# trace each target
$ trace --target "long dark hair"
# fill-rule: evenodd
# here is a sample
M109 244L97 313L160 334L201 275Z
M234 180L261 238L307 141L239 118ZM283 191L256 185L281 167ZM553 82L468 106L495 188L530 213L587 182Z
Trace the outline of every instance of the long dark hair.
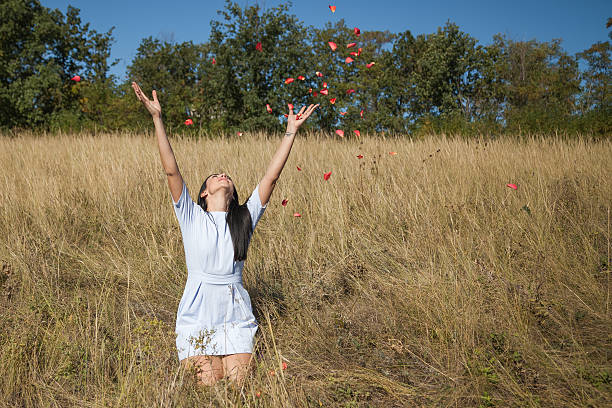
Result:
M248 247L252 233L252 221L251 216L246 204L239 205L239 198L234 184L234 191L233 196L229 204L226 220L231 234L234 251L234 261L241 261L246 260ZM199 192L197 204L205 211L207 211L207 204L205 199L201 195L206 188L206 182L212 176L208 176L204 181Z

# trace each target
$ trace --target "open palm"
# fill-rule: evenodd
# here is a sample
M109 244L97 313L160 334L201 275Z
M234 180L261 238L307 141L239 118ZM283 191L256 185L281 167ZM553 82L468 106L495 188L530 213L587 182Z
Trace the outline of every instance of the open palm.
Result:
M152 91L153 100L152 101L147 98L139 86L136 82L132 82L132 87L137 97L143 104L149 112L153 117L161 117L161 106L157 98L157 95L155 90Z

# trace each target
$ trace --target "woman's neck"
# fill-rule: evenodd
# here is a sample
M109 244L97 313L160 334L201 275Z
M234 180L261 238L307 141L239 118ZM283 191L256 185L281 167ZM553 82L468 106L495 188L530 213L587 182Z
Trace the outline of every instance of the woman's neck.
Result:
M226 197L216 196L217 197L208 195L207 200L207 211L212 212L218 211L223 212L227 212L228 210L228 201Z

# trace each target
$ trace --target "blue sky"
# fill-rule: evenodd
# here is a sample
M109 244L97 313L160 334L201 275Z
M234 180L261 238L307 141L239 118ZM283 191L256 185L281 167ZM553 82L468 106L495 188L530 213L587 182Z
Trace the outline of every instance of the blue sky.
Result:
M322 28L327 21L336 21L343 18L348 26L355 26L363 30L388 30L395 33L410 30L415 35L434 32L449 19L484 45L489 44L494 34L501 33L514 40L528 40L549 41L555 38L561 38L563 47L570 55L583 50L595 42L608 40L608 31L605 27L608 17L612 17L612 1L598 0L573 1L559 0L518 0L501 2L489 0L442 1L340 0L335 2L313 0L294 2L290 11L306 24ZM57 8L65 13L68 5L79 8L82 19L98 32L104 32L115 26L114 34L115 42L112 47L112 58L121 60L111 71L121 79L125 79L125 70L134 56L141 39L150 36L182 42L191 41L198 43L207 41L210 31L210 21L217 18L216 11L224 8L225 0L177 1L141 0L108 0L104 1L84 0L40 0L42 5L49 8ZM283 2L269 0L263 1L237 0L242 7L257 3L263 8L273 7ZM336 4L337 10L333 15L327 6Z

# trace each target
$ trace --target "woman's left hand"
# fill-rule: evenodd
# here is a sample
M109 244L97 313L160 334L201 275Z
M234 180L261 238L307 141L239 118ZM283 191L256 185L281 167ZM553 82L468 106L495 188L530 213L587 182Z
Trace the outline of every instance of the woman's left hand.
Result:
M296 133L299 128L314 111L315 109L319 107L319 104L311 104L307 109L304 105L297 114L294 114L291 106L289 109L287 128L287 133Z

